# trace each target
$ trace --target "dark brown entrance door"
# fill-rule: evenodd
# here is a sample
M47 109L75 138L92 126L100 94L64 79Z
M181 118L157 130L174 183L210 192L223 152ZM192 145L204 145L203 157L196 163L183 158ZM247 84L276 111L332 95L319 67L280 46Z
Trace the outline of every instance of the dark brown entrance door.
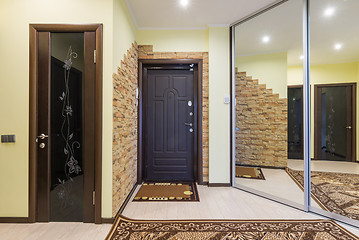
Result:
M95 212L93 201L94 184L95 144L95 99L96 93L95 89L96 67L94 60L94 51L96 47L96 37L95 32L63 33L38 32L38 70L37 107L38 111L37 122L37 190L37 212L36 221L85 222L94 222Z
M315 85L315 155L315 159L320 160L353 161L356 159L356 115L356 84L329 84L327 85Z
M153 69L149 68L147 72L147 79L144 80L145 102L145 179L155 181L191 181L195 180L195 162L194 158L197 115L197 100L194 79L194 74L197 70L195 65L194 68L180 69L173 68L157 69Z

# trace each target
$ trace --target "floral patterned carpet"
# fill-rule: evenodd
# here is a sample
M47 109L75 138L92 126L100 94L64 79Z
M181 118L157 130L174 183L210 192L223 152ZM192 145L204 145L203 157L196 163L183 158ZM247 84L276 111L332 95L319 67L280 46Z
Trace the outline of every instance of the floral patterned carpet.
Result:
M359 220L359 174L349 174L333 172L327 172L311 171L311 187L312 197L324 210L338 214L357 220ZM303 171L300 171L287 168L286 171L289 175L298 185L303 190L304 182Z
M190 220L176 221L134 220L118 215L106 240L117 240L121 239L126 240L162 240L166 239L179 240L228 240L233 239L242 240L246 239L251 240L272 240L276 239L287 240L333 240L337 239L358 240L359 238L346 230L331 220L237 220Z

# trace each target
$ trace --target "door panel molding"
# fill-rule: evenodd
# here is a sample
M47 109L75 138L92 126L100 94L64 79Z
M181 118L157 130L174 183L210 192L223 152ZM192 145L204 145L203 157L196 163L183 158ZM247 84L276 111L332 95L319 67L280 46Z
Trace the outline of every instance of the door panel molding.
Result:
M95 138L94 142L95 146L94 152L95 170L94 182L95 190L95 214L94 219L95 223L101 223L101 196L102 174L102 94L103 56L102 58L103 50L103 43L102 24L88 24L84 25L70 24L30 24L29 27L29 201L28 218L29 222L36 222L37 214L37 194L38 190L37 183L38 168L37 153L37 143L35 142L38 131L37 126L38 116L37 97L38 93L37 88L39 73L38 69L39 61L39 56L38 52L39 46L39 33L44 32L94 32L96 39L96 53L97 57L96 62L95 91Z
M51 125L48 117L51 111L50 106L50 96L51 82L47 80L51 78L51 34L48 32L39 32L38 35L39 50L38 63L38 84L37 88L38 92L37 106L39 109L39 104L44 105L38 113L38 134L43 133L47 135L51 134ZM50 218L50 180L48 172L50 171L50 161L38 162L38 169L42 170L37 173L37 180L36 182L38 190L37 201L36 215L39 222L47 222ZM43 158L50 159L51 140L48 137L47 140L39 140L39 143L43 142L48 146L38 152L38 158ZM39 70L41 65L41 71Z
M349 101L349 107L352 113L351 119L351 123L352 129L350 136L349 137L347 133L347 140L351 139L351 150L350 157L349 161L356 162L356 108L356 100L357 98L356 93L357 83L338 83L336 84L315 84L314 87L314 145L314 160L320 159L321 157L320 145L321 141L321 129L322 129L320 116L322 103L321 94L318 94L320 89L326 87L347 87L347 98L349 97L348 94L349 92L351 95L351 101Z
M148 68L155 69L182 69L189 66L181 66L178 64L193 64L197 65L197 69L194 73L194 90L197 96L197 101L193 101L198 105L194 107L197 108L197 116L196 123L197 127L194 145L194 166L195 179L199 184L203 184L203 163L202 154L203 150L202 141L202 74L203 59L139 59L139 68L138 80L139 96L138 119L138 140L137 183L141 184L144 178L145 174L144 151L144 131L145 115L144 113L146 104L146 100L144 94L143 83L144 79L147 79L147 72Z

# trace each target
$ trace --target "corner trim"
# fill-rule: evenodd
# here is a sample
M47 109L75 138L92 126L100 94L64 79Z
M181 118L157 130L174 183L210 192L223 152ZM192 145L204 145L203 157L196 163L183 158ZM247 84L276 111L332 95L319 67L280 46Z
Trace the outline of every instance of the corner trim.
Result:
M131 198L134 193L136 189L139 184L135 183L130 192L127 196L126 198L119 209L116 215L113 219L113 220L119 215L121 215Z

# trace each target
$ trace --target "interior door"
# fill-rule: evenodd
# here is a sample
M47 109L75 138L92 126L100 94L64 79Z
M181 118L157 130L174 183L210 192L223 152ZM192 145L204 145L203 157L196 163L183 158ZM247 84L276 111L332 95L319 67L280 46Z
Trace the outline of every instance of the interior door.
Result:
M288 159L303 159L303 102L302 98L303 94L303 89L300 85L300 87L288 87Z
M194 73L193 69L153 69L149 68L147 72L147 78L144 82L144 88L146 92L145 111L145 179L153 181L191 181L195 180L194 167L194 158L196 127L196 122L197 104L194 85Z
M94 51L96 46L95 37L95 32L63 33L38 32L38 74L37 104L38 110L37 123L38 135L37 140L38 144L37 189L37 221L86 222L94 222L94 207L93 202L94 178L95 120L95 74Z
M356 150L355 147L355 124L356 120L355 111L355 85L351 84L346 84L336 85L319 85L315 86L315 116L316 120L315 139L315 158L319 160L353 161L355 161Z

